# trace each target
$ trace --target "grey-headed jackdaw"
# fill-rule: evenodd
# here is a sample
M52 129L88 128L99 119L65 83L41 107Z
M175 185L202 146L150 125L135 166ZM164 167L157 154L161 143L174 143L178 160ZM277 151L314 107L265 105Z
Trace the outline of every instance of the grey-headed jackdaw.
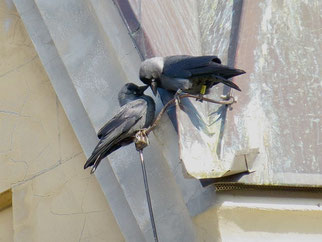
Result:
M156 95L158 87L171 91L177 92L179 90L191 94L203 94L208 93L210 88L219 83L222 83L235 89L241 91L237 85L228 79L245 73L245 71L229 67L221 64L221 60L216 56L200 56L176 55L175 56L161 57L156 57L148 59L142 62L139 73L141 81L146 84L151 86L152 91Z
M102 159L121 147L133 143L136 132L142 129L149 127L153 123L155 112L155 103L151 97L143 94L144 90L149 86L140 87L132 83L127 83L119 92L118 98L121 108L119 112L108 122L100 129L97 135L100 140L89 158L84 165L84 170L90 166L93 166L91 172L92 173L94 172Z

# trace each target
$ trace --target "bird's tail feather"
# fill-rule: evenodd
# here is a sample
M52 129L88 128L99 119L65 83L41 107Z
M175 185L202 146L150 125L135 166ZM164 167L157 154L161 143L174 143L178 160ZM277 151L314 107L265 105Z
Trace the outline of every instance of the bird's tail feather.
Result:
M243 70L234 68L222 65L221 66L222 69L220 69L218 70L220 74L220 76L226 79L227 79L240 75L247 73Z
M215 76L219 81L220 79L220 82L226 85L239 91L241 91L241 90L238 85L237 85L231 81L226 79L220 76L216 75Z
M93 153L88 159L84 165L84 169L86 169L91 166L94 165L94 164L99 156L97 154L93 155Z
M227 80L221 80L222 83L226 85L239 91L241 91L241 90L238 85L237 85L231 81Z
M94 164L92 168L90 173L93 174L97 168L97 167L100 163L102 159L101 160L101 155L99 155L96 159Z

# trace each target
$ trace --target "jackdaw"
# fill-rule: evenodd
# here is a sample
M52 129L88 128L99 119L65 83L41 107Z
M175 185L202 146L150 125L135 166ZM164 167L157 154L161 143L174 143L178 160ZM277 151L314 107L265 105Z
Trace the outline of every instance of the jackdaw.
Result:
M241 89L234 83L228 79L245 73L245 71L229 67L221 64L221 60L216 56L200 56L178 55L173 56L163 57L156 57L148 59L142 62L139 73L142 82L150 86L154 94L157 95L157 88L163 88L167 90L176 92L181 90L182 91L191 94L202 94L209 93L210 88L219 83L222 83L235 89L241 91Z
M84 165L84 170L90 166L93 166L91 172L92 173L94 172L102 159L121 147L133 143L136 132L150 126L154 120L155 110L155 104L153 99L149 96L143 94L144 90L146 90L148 86L140 87L132 83L127 83L119 92L118 98L121 108L119 112L108 122L100 129L97 135L100 140L89 158Z

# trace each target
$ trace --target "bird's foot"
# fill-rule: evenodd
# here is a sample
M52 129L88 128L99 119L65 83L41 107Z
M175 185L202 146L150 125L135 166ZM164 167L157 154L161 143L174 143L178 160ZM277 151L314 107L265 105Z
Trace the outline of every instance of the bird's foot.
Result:
M196 98L196 101L200 101L202 104L203 100L203 94L200 93Z
M196 102L197 101L203 102L203 96L205 95L207 87L206 85L202 85L201 88L199 95L200 96L196 98Z
M182 90L180 89L178 89L174 96L174 97L179 104L180 104L181 100L180 95L182 94Z
M136 133L134 143L135 141L135 146L138 151L141 150L142 150L149 145L149 142L148 137L146 131L146 129L141 129L143 130L140 130Z

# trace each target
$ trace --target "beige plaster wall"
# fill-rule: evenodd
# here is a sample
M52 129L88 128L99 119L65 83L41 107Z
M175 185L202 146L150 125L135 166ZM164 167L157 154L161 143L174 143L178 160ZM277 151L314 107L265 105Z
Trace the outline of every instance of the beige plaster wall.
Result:
M0 241L3 242L12 242L13 240L13 224L12 211L12 207L9 207L0 211Z
M304 241L317 242L322 241L322 211L321 207L322 195L318 193L275 191L234 191L232 192L219 193L217 203L206 211L194 217L193 220L196 226L198 235L198 241L209 242L217 242L221 241L225 242L254 241L265 241L269 242L274 241Z
M82 167L86 159L47 76L11 0L0 0L0 162L0 193L12 187L13 195L13 224L15 241L64 241L68 242L77 241L124 241L122 236L105 198L94 176L89 175L89 171L84 171ZM0 220L4 219L0 212Z
M232 207L234 208L227 208L213 209L196 217L194 221L197 226L199 241L207 242L230 241L265 241L269 242L274 241L311 241L322 241L322 233L321 212L311 211L281 210L268 209L240 208Z

